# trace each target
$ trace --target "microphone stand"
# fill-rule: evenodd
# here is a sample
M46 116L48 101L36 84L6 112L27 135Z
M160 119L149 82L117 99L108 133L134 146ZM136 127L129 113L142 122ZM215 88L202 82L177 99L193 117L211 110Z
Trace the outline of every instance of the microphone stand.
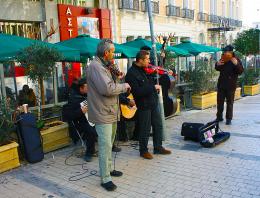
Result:
M153 24L152 9L151 4L151 0L147 0L147 6L149 21L150 29L152 44L152 49L154 57L155 62L155 66L158 66L157 58L157 54L155 40L154 35ZM163 100L162 93L162 89L158 94L159 104L158 104L160 108L161 119L162 123L162 140L165 140L166 132L165 118L164 111ZM159 86L159 78L158 67L157 70L157 83Z

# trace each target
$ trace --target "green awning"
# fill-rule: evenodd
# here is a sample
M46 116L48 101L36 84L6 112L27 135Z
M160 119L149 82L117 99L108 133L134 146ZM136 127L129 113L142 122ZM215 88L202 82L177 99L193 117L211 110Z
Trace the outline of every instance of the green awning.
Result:
M201 53L204 52L209 52L207 53L213 52L217 52L222 50L219 48L214 47L200 44L189 42L191 41L183 41L183 42L179 44L174 46L174 47L188 51L189 53L194 55L195 56L196 56Z
M87 58L91 58L96 55L97 46L101 40L102 39L93 38L88 35L80 35L80 36L57 43L56 42L57 45L71 47L79 50L80 52L81 57ZM136 48L126 47L119 44L114 43L115 47L115 57L118 58L130 58L135 57L138 51Z
M140 50L141 48L146 47L150 49L152 48L152 42L145 39L139 38L137 39L135 39L135 40L124 43L121 45L137 48ZM189 56L191 55L188 51L174 47L170 46L167 46L166 50L168 50L175 53L178 56ZM157 51L160 51L161 47L162 49L162 44L158 43L156 43L156 47Z
M35 43L39 44L46 45L51 48L54 48L61 53L62 57L63 58L59 61L67 61L76 62L80 61L80 55L78 50L76 49L71 48L57 45L37 40L30 39L22 37L11 35L0 33L0 62L2 62L10 60L15 60L18 53L22 51L23 49L32 45Z

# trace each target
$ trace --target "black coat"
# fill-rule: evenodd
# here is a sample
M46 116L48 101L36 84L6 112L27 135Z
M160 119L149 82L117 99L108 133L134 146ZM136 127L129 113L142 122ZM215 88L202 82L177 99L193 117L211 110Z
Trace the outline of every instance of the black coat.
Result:
M143 68L138 67L134 62L132 66L128 71L126 75L125 80L131 87L131 91L133 95L138 109L145 110L151 109L157 106L158 102L158 97L157 92L155 88L155 82L152 76L146 74Z
M238 63L239 64L235 65L231 62L233 61L229 61L223 65L217 65L217 62L215 65L215 69L218 71L220 71L220 74L218 79L218 83L217 85L218 89L222 89L226 90L235 91L236 87L237 79L238 79L238 75L242 74L244 70L242 64L242 63L236 56L235 58L237 59Z
M69 97L68 104L64 105L62 111L63 121L64 121L68 122L69 126L69 130L70 136L75 144L79 138L78 133L77 135L76 129L81 133L85 134L85 130L90 130L91 126L89 124L87 119L86 118L84 113L82 112L80 103L87 100L87 95L83 95L78 92L79 91L74 91ZM85 139L84 136L83 139Z

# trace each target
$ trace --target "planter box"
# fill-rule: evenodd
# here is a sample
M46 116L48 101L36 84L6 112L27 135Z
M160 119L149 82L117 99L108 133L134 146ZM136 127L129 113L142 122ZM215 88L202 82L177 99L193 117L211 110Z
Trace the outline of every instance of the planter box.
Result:
M17 167L20 166L19 158L17 149L18 145L16 142L12 142L8 144L3 146L0 146L0 173Z
M258 85L244 85L244 94L246 95L250 95L251 96L256 95L260 93L260 84L256 84Z
M192 106L197 109L204 109L217 105L217 92L213 92L211 93L210 93L202 95L192 95Z
M235 93L234 101L235 100L237 100L241 98L241 87L237 87Z
M43 143L43 149L44 153L46 153L63 147L67 146L71 144L71 138L69 137L69 133L68 124L64 122L60 121L57 121L46 124L45 126L56 124L60 124L58 125L49 127L49 128L41 130L41 132Z

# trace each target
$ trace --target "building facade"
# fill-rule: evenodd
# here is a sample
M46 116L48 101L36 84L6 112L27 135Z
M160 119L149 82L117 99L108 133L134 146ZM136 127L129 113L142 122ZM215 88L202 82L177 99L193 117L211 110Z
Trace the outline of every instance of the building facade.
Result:
M84 33L99 38L112 38L115 42L122 43L135 38L140 37L150 39L150 32L145 0L0 0L0 32L41 40L54 43L71 38ZM172 33L175 37L171 41L172 45L180 43L184 39L189 39L194 42L217 46L221 44L231 43L242 25L241 17L242 0L152 0L152 8L154 19L154 27L155 35L167 35ZM56 68L53 77L45 81L46 104L54 104L66 100L62 94L66 92L67 82L82 75L82 66L78 63L59 63ZM15 82L11 71L11 67L5 66L5 85L9 88L17 95L24 84L29 84L29 86L35 89L33 84L24 74L21 67L15 67ZM121 67L126 71L126 61L121 62Z
M158 1L154 0L152 3L152 8L154 19L154 30L156 35L167 35L174 32L176 39L172 41L172 45L178 43L183 39L189 39L194 42L218 46L219 43L230 43L242 25L240 16L241 16L242 0L162 0ZM120 42L124 42L138 37L149 38L150 32L145 0L118 0L120 1L110 0L109 8L112 12L113 22L112 28L115 41Z

